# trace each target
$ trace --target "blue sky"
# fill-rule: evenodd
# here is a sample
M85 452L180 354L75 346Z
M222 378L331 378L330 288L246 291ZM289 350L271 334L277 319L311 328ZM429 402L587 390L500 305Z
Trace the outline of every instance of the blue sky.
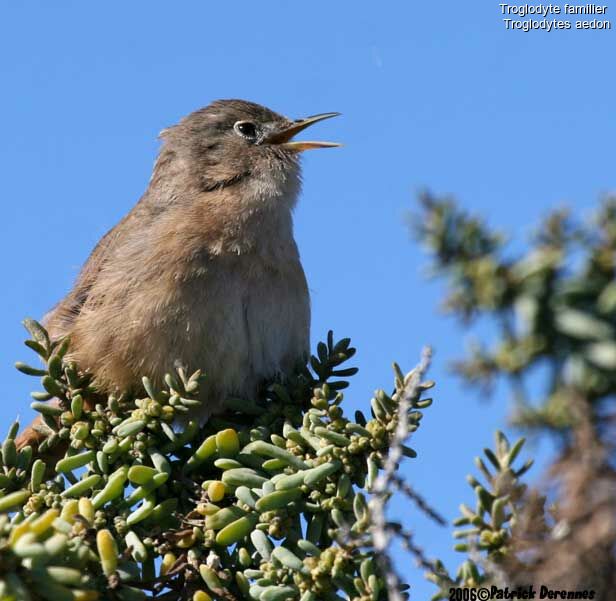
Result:
M312 293L314 343L332 327L338 336L351 336L359 350L356 363L361 370L347 396L349 407L366 406L375 387L390 388L392 359L410 368L427 342L437 350L431 376L437 380L436 399L413 442L420 456L403 469L411 484L449 518L455 518L458 504L471 498L463 476L472 469L473 457L492 441L492 431L505 423L507 396L504 389L492 403L484 402L447 373L447 363L462 353L467 335L437 310L443 287L425 279L426 257L410 238L403 219L422 187L454 195L466 206L521 237L547 209L566 203L586 213L602 193L616 189L614 162L616 83L612 73L616 43L613 31L505 32L498 2L310 2L169 2L137 0L130 2L5 2L0 9L1 112L4 116L0 144L3 183L1 328L0 367L3 389L0 417L6 425L16 415L30 417L28 393L35 382L13 370L14 360L29 359L20 322L24 316L40 317L65 293L97 240L127 212L145 188L157 150L157 133L187 113L217 98L237 97L256 101L292 117L337 110L344 116L318 126L313 135L345 143L342 149L310 152L304 157L304 193L296 214L296 234ZM450 532L430 525L419 513L396 503L393 511L403 514L429 556L442 556L451 567L461 560L451 550ZM414 599L427 599L433 589L402 555L398 563L414 587Z

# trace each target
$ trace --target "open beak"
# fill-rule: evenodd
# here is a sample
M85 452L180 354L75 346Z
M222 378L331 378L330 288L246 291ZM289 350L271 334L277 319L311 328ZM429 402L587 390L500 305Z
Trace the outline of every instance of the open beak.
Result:
M280 130L275 131L265 138L264 142L271 144L276 144L288 150L298 152L310 149L337 147L342 145L334 142L312 141L291 141L294 136L303 130L320 121L334 117L339 116L339 112L330 112L316 115L294 121L291 125Z

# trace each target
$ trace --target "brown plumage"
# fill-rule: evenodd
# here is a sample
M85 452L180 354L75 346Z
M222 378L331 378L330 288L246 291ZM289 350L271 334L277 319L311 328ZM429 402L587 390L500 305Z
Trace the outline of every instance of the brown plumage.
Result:
M294 122L254 103L223 99L195 112L161 134L163 144L148 187L140 201L97 245L82 270L72 290L51 312L45 322L52 338L70 336L70 358L91 374L100 391L139 390L144 374L160 385L165 374L179 364L190 370L202 369L206 375L203 397L206 414L218 411L228 395L252 397L262 379L290 373L308 354L310 313L308 288L293 235L292 211L300 188L299 151L334 144L290 141L297 132L333 113Z

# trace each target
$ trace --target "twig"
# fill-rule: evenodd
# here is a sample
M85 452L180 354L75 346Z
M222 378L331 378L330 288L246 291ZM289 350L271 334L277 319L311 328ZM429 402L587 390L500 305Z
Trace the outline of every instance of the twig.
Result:
M418 565L430 572L436 573L438 570L435 564L426 557L422 549L415 544L413 539L414 537L412 532L406 530L399 524L390 524L390 530L401 539L402 545L416 558Z
M432 508L422 496L415 492L409 484L404 481L401 477L396 474L392 479L392 483L411 500L416 504L418 508L434 521L442 526L447 526L447 521L437 511Z
M389 498L392 484L395 480L398 467L403 455L403 446L409 434L408 419L408 413L412 406L412 399L416 398L420 392L421 381L429 366L431 358L431 351L427 346L422 352L420 363L412 372L408 380L398 396L398 422L382 473L376 479L373 489L373 497L370 502L370 508L373 525L371 527L375 557L384 576L390 601L404 601L399 589L400 581L392 565L387 551L390 543L390 532L385 515L386 504Z

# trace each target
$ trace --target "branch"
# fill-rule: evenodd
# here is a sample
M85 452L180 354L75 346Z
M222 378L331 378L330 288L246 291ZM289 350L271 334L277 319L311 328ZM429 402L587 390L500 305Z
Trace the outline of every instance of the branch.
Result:
M373 497L370 502L370 508L372 520L372 532L375 557L384 576L390 601L403 601L399 588L400 581L392 565L387 551L391 540L390 529L385 516L386 506L389 498L392 485L396 483L396 473L400 462L403 456L403 446L409 435L408 413L412 406L412 400L420 394L420 387L421 381L430 364L431 356L431 349L427 347L422 351L420 363L410 374L403 388L398 394L398 420L394 436L385 463L383 471L376 479L373 489Z

